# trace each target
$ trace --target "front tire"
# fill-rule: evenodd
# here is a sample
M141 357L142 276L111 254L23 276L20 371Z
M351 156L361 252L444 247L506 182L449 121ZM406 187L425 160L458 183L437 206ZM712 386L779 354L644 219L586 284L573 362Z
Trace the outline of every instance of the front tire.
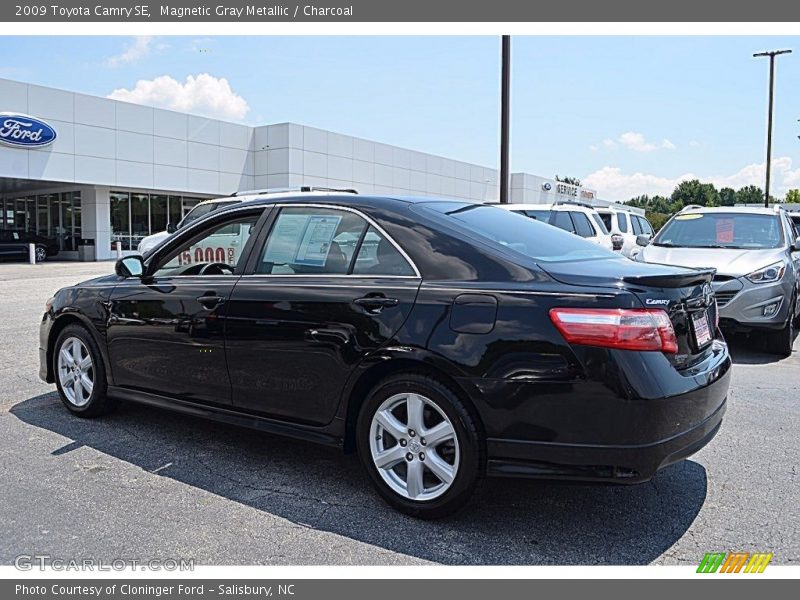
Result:
M483 472L483 455L481 437L475 420L455 393L440 381L424 375L410 373L387 378L372 390L361 408L356 431L359 456L371 480L384 500L397 510L419 518L434 519L452 515L469 500Z
M35 262L38 263L44 262L47 258L47 249L42 246L36 246L34 254L35 254Z
M105 367L98 347L90 333L85 327L77 324L70 324L61 331L55 343L53 357L53 369L59 394L64 405L73 413L82 417L93 417L108 413L114 408L116 403L106 395L107 387Z
M796 319L794 315L790 315L786 324L783 329L769 332L766 341L766 348L768 352L783 357L788 357L792 354L795 337L795 329Z

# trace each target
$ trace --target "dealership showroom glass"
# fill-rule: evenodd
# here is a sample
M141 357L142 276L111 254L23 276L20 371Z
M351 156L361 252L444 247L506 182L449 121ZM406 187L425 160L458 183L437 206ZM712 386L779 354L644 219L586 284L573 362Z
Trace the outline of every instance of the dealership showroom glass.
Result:
M29 231L58 241L60 259L100 260L114 258L117 241L124 252L135 251L140 239L175 224L201 200L244 191L299 187L303 185L356 189L361 193L443 196L481 202L498 200L498 171L493 168L292 123L269 124L255 127L30 84L0 78L0 230ZM601 206L613 204L598 198L596 191L521 172L511 174L511 202L544 203L579 200Z

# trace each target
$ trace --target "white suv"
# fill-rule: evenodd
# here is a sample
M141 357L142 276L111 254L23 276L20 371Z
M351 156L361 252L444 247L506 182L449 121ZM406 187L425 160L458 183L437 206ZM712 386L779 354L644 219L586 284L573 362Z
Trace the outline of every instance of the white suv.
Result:
M504 204L492 203L495 205L519 214L535 219L571 232L610 250L615 249L611 236L605 225L595 209L591 205L569 202L551 204L518 204L512 203Z
M654 231L652 226L646 218L623 209L612 207L598 207L596 210L608 230L615 239L621 238L621 253L628 258L634 258L641 250L641 246L637 246L636 240L639 235L646 235L652 238Z

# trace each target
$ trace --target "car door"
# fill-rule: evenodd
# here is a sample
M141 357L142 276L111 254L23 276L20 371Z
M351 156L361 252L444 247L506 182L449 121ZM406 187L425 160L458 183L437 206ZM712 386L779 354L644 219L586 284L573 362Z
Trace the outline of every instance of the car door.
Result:
M224 352L224 320L231 292L240 276L249 250L248 242L264 210L263 206L214 217L177 235L147 261L145 278L127 278L113 290L108 306L107 345L114 381L117 386L194 402L221 405L230 405L230 384Z
M317 425L327 424L333 419L344 385L359 361L389 341L403 325L415 301L421 281L417 270L394 242L377 225L362 214L347 208L309 205L285 205L276 211L252 254L246 272L233 290L226 319L226 351L233 392L233 404L238 408L278 419Z
M14 231L0 231L0 256L7 257L23 258L28 256L28 247L21 238L21 233Z

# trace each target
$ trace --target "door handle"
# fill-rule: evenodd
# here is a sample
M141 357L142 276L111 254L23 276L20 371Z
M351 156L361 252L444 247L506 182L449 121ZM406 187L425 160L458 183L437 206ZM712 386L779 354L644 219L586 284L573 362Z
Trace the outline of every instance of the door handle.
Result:
M397 306L399 303L398 299L394 298L388 298L382 295L368 295L354 300L353 302L357 305L364 307L368 312L380 312L383 308L387 308Z
M213 295L203 295L196 299L202 306L208 309L212 309L220 304L225 301L224 297Z

